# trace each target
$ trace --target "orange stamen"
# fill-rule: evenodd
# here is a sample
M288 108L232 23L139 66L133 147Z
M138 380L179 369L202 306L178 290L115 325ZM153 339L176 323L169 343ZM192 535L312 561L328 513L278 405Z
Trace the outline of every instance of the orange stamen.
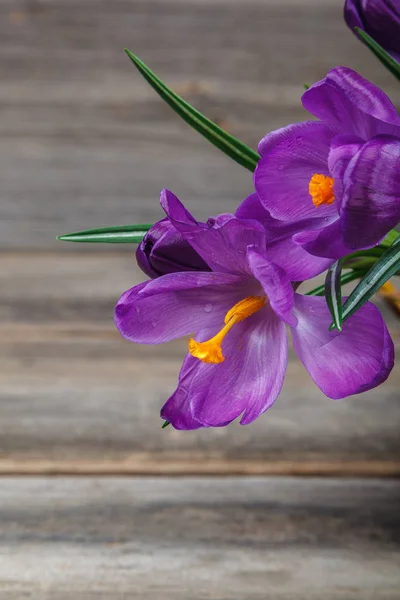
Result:
M240 301L231 308L227 313L224 319L225 326L212 338L203 342L198 342L192 338L189 341L189 351L191 355L206 363L219 364L225 360L222 351L222 342L229 331L236 324L250 316L262 308L266 301L266 297L254 296L249 296Z
M309 183L309 192L312 198L313 204L318 207L324 204L330 205L334 202L335 198L333 188L334 181L333 178L326 176L322 174L315 173L312 177Z

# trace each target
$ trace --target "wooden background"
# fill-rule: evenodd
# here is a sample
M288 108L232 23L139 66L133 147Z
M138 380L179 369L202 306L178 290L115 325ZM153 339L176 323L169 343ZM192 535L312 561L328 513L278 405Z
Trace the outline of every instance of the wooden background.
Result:
M162 217L158 202L161 187L171 188L199 218L233 209L252 188L251 174L230 161L180 121L149 88L122 52L124 45L136 53L170 85L211 118L254 147L267 131L307 117L300 104L304 83L313 83L338 63L353 67L383 88L400 105L397 83L347 30L341 18L342 0L142 0L68 0L38 1L0 0L0 278L0 597L7 599L99 598L234 599L400 598L399 553L400 526L398 518L400 458L399 368L380 389L338 403L324 398L292 354L283 393L274 407L253 425L187 433L160 429L159 409L174 387L185 346L184 340L155 348L130 345L113 330L113 308L120 293L141 280L131 246L68 245L55 241L58 234L94 226L153 221ZM400 343L399 324L384 306L397 349Z

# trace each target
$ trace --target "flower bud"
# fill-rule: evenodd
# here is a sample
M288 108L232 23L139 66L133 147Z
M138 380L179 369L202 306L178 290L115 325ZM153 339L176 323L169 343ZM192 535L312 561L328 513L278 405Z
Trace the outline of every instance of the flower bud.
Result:
M166 274L184 271L210 271L209 267L197 253L173 226L167 218L156 223L146 234L137 249L136 254L137 263L142 271L151 278L156 278Z

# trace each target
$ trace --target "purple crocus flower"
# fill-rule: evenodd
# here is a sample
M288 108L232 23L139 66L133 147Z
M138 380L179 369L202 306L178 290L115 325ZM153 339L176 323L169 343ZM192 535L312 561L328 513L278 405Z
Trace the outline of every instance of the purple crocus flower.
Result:
M191 429L214 426L224 426L241 415L241 424L249 424L273 404L281 389L287 365L287 324L291 329L295 350L313 379L325 394L333 398L340 398L367 390L380 384L386 379L393 365L393 343L378 309L371 304L366 304L344 324L343 333L329 332L330 316L324 299L296 294L288 276L266 257L266 231L259 222L224 214L203 223L197 222L172 193L164 190L161 195L161 204L174 227L207 264L211 271L171 273L136 286L124 293L116 306L115 322L122 335L135 343L157 344L194 333L180 373L178 387L161 410L161 416L178 429Z
M367 33L398 61L400 61L400 4L398 0L346 0L344 11L345 20L350 29L354 31L354 27L358 27Z
M270 133L259 143L260 158L254 177L256 191L261 201L272 217L286 227L297 222L300 233L293 236L295 242L314 255L339 258L356 250L375 246L400 221L400 118L395 107L381 90L352 70L344 67L337 67L329 72L326 78L316 83L304 93L302 100L304 107L320 120L297 123Z
M182 271L205 271L209 270L208 266L176 229L172 224L169 219L166 218L154 224L144 237L137 249L136 254L137 263L143 272L151 278L155 278L170 273Z

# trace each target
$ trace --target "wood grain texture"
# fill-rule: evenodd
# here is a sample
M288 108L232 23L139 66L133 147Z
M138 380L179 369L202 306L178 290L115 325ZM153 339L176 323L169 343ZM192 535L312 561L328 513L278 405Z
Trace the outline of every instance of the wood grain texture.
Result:
M119 337L112 324L113 308L119 293L143 279L134 264L133 247L82 246L55 242L59 233L103 225L153 221L163 216L157 202L161 187L174 190L199 218L233 209L252 189L251 174L230 161L182 123L143 81L121 50L125 45L144 59L172 87L226 129L253 146L268 131L308 117L299 104L304 83L313 83L337 64L348 64L383 87L397 103L400 97L394 81L345 27L342 17L343 0L141 0L0 0L0 165L0 249L0 271L0 598L7 600L118 600L136 598L143 600L391 600L399 598L399 482L388 479L326 480L310 478L105 478L105 474L272 474L394 476L400 473L398 369L380 389L336 404L322 396L292 353L285 388L277 404L253 425L187 433L160 429L159 409L174 387L185 347L185 340L154 348L131 345ZM397 349L400 341L397 321L386 311ZM77 474L81 477L39 477L43 474ZM37 477L9 477L28 473Z
M232 209L252 190L251 174L228 159L185 125L151 90L121 51L127 45L175 89L208 116L254 147L262 136L271 130L308 117L300 103L304 82L311 83L323 77L329 69L338 64L350 65L383 87L398 102L400 97L395 81L345 27L342 16L343 0L272 0L174 1L86 0L0 0L0 159L2 178L0 194L0 247L56 248L56 235L69 231L111 224L156 221L162 214L158 204L160 190L165 186L176 192L200 218ZM79 250L71 244L63 250Z
M24 598L51 600L100 598L106 600L141 598L147 600L253 600L393 600L399 597L400 571L398 502L400 491L399 482L373 480L343 481L256 478L244 479L95 479L54 478L22 479L8 478L2 480L0 488L0 597L9 600Z
M160 428L159 410L176 385L179 368L186 349L185 339L155 347L130 344L119 336L112 323L114 303L123 291L143 279L130 254L20 253L0 255L1 272L0 301L0 473L20 472L141 473L223 473L271 473L396 475L400 473L399 417L399 371L396 367L388 381L376 390L339 402L328 400L315 386L292 352L283 393L272 409L247 428L234 423L231 427L186 433ZM398 322L386 311L396 345L400 342Z

